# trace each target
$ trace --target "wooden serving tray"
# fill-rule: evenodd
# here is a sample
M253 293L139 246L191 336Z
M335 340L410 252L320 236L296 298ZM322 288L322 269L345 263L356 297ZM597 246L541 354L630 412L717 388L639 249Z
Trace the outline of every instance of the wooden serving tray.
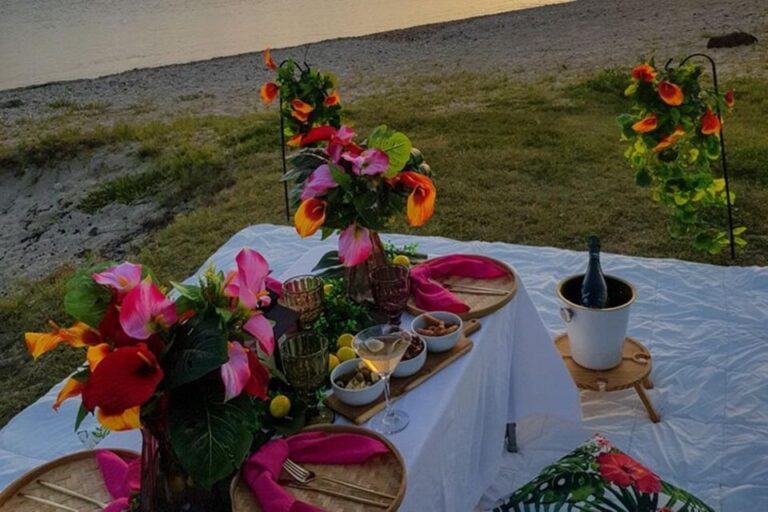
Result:
M477 331L481 326L478 320L473 319L464 322L463 333L457 345L449 351L440 353L428 352L426 361L421 370L412 376L400 378L392 377L390 381L390 400L394 401L413 389L472 349L474 343L466 337ZM383 395L375 401L369 404L361 406L354 406L343 403L335 395L331 394L323 401L326 406L358 425L363 424L385 408L385 400Z

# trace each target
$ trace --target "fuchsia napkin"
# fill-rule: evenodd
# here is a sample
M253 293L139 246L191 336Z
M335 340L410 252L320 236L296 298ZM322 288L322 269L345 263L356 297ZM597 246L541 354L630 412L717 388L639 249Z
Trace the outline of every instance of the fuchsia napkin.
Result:
M128 510L131 494L140 489L141 473L141 461L139 457L127 462L119 456L109 450L96 450L95 456L106 487L113 500L102 512L121 512Z
M426 311L446 311L456 313L464 313L469 311L469 307L434 279L451 276L469 277L479 279L492 279L502 277L509 272L505 267L487 258L469 255L451 255L443 257L436 258L415 266L411 270L411 283L412 293L416 306Z
M379 441L359 434L328 434L320 432L309 432L271 441L263 446L247 460L243 468L243 478L250 488L262 509L266 512L323 512L321 508L296 500L293 496L277 483L284 461L288 458L297 463L340 464L359 464L378 454L383 454L389 451L388 447Z

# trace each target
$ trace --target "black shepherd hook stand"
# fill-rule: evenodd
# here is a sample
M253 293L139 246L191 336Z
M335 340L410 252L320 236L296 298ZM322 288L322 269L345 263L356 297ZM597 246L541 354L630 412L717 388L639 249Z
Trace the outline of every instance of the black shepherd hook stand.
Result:
M735 260L735 247L733 231L733 218L727 164L726 154L722 122L722 116L719 101L716 105L717 115L721 122L720 131L720 149L723 177L725 181L725 186L727 206L728 226L728 230L730 246L731 258ZM716 64L713 58L706 54L702 53L695 53L686 57L680 62L679 67L683 66L689 60L696 57L702 57L709 61L712 72L714 91L719 98L718 79ZM664 68L669 71L673 59L669 59Z

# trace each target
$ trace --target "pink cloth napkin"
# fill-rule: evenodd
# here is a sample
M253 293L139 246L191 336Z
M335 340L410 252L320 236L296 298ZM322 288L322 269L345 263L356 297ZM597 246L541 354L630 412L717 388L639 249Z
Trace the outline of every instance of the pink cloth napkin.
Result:
M466 313L470 308L434 279L451 276L469 277L479 279L492 279L501 277L507 274L508 270L503 266L487 258L470 255L450 255L433 259L415 266L411 270L411 283L412 293L416 306L426 311L446 311L456 313Z
M129 509L131 495L140 489L141 473L141 461L139 457L127 462L115 453L107 450L96 450L95 456L106 487L113 500L104 508L102 512L122 512Z
M389 451L388 447L379 441L363 435L342 433L338 434L328 434L320 432L309 432L271 441L263 446L247 460L243 468L243 478L250 488L262 509L266 512L323 512L321 508L296 500L293 496L277 483L284 461L288 458L298 463L337 464L359 464L378 454L383 454Z

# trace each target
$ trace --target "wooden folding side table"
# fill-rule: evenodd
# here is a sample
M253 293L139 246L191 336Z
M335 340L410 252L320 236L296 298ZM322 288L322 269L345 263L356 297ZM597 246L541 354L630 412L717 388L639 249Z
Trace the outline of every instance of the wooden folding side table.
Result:
M635 389L647 411L651 420L655 423L661 421L659 416L645 391L654 387L650 377L652 366L651 355L647 348L638 341L630 337L626 337L623 349L623 359L617 367L607 370L592 370L579 365L572 359L568 335L564 333L555 338L555 344L561 355L565 364L578 388L599 391L616 391L631 388Z

